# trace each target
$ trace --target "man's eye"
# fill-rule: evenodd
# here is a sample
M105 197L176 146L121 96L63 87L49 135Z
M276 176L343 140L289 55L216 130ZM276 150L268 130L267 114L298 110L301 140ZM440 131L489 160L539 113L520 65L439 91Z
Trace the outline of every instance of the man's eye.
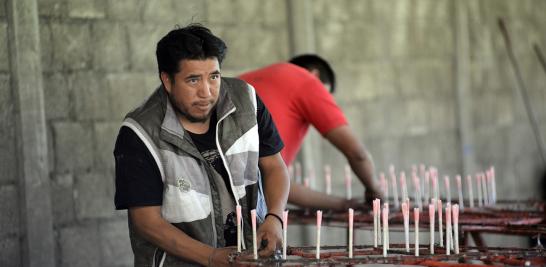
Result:
M212 76L211 74L211 79L214 80L220 79L220 74L213 74Z
M196 78L192 78L187 80L189 81L187 82L194 84L198 82L200 80Z

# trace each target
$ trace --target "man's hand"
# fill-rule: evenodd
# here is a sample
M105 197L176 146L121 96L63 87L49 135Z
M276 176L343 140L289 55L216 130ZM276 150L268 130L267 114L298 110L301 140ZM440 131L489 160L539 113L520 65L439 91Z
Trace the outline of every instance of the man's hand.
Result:
M263 240L267 240L267 246L259 251L259 257L267 257L273 255L277 247L282 247L282 226L280 221L276 218L272 216L267 216L264 222L258 230L257 237L257 243L259 247Z
M213 250L209 256L209 260L208 265L207 267L216 266L231 266L230 262L229 261L229 255L234 252L236 251L236 247L226 247L222 248L217 248L213 249Z
M365 193L365 203L369 204L373 202L372 201L376 199L376 198L383 199L383 196L380 190L372 188L366 188Z

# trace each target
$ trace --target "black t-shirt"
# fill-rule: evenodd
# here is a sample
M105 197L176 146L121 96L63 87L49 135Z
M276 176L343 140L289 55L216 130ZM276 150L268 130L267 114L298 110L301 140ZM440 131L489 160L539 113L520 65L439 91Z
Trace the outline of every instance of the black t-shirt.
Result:
M162 204L163 196L163 184L159 170L153 157L143 142L132 130L127 127L122 127L117 138L114 152L116 163L116 180L115 205L117 210L141 206L158 206ZM257 113L258 131L260 140L259 147L259 157L269 156L278 153L283 148L283 144L269 112L261 100L257 96ZM211 153L211 149L216 149L215 138L215 132L216 122L210 124L208 133L202 134L190 134L194 143L207 161L221 174L227 184L226 187L231 189L226 171L221 159L217 154ZM212 145L210 140L212 136Z

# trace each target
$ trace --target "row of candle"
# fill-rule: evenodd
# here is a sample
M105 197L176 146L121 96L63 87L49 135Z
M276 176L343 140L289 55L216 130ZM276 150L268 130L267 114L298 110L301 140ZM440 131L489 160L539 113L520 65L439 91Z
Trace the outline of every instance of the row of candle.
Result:
M388 224L389 208L388 203L384 203L381 210L380 198L373 201L374 233L374 247L378 247L378 243L382 243L384 256L386 257L389 246L389 233ZM459 254L459 235L458 231L459 219L459 205L447 203L445 208L446 226L446 254L450 256L450 251L454 250L455 254ZM435 217L436 211L438 211L439 233L440 240L439 242L441 247L444 247L443 237L442 208L442 200L434 201L429 206L430 248L430 254L434 254L435 234ZM410 218L409 205L409 198L401 204L401 208L403 216L406 252L410 252L409 223ZM419 257L419 224L420 208L414 207L415 243L415 255ZM383 235L381 242L381 231ZM380 219L382 219L382 228Z
M441 199L439 185L438 170L432 166L428 170L423 170L423 179L417 174L416 167L412 172L412 177L414 193L413 200L416 202L415 205L422 210L424 200L426 204L431 199ZM489 205L495 204L497 199L496 194L496 190L495 171L494 167L490 167L485 173L477 173L475 176L475 182L477 186L478 200L478 206ZM394 205L397 209L400 205L400 199L404 200L409 197L408 192L405 172L400 172L399 179L397 179L396 174L394 170L394 166L391 165L389 169L390 177L390 183L393 196ZM474 201L473 186L474 182L471 175L466 176L468 201L470 208L474 207ZM461 210L464 209L464 202L462 182L462 177L458 174L455 178L457 187L458 197L458 202ZM379 178L380 186L386 199L389 199L389 182L386 178L384 173L380 173ZM449 176L444 176L444 190L446 202L451 203L451 195L450 180ZM399 180L402 196L398 196L398 180ZM424 164L421 168L424 169ZM426 190L421 190L422 187Z
M381 210L381 199L373 199L374 237L374 247L378 247L378 243L382 243L383 249L383 256L387 257L389 246L389 207L388 203L384 203ZM451 250L454 250L455 254L459 254L459 235L458 231L459 205L447 203L445 208L446 228L446 254L450 256ZM435 218L436 210L438 214L440 246L444 247L443 243L442 200L434 200L428 205L429 211L430 242L430 254L434 254L435 236ZM404 225L405 245L406 251L410 252L409 230L410 212L409 198L401 204ZM348 257L353 259L353 241L354 209L348 209L348 226L349 230L348 247ZM320 259L322 210L317 210L316 215L316 259ZM419 225L420 209L416 207L413 210L414 219L415 251L415 256L419 256ZM241 206L236 206L237 228L237 250L241 253L242 241L242 223ZM288 211L284 211L282 216L283 230L282 251L283 259L286 259L287 241ZM254 259L258 259L258 255L256 227L256 210L251 210L251 219L253 239L253 253ZM380 236L382 232L383 236L381 240Z

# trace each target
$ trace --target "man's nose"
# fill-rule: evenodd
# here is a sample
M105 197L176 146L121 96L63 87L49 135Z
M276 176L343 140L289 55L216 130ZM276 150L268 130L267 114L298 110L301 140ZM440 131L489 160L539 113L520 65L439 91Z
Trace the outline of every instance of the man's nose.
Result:
M207 97L211 96L211 90L212 88L210 83L205 81L198 92L198 96L203 98L207 98Z

